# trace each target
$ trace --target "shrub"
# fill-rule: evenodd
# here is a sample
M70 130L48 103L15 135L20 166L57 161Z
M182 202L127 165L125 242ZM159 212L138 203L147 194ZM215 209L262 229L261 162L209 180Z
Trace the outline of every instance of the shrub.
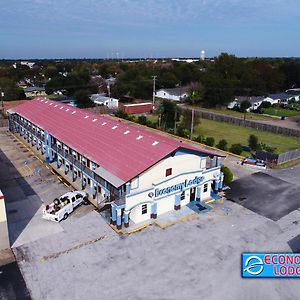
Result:
M229 150L231 150L229 151L235 154L240 155L242 152L243 151L242 146L241 144L233 144L230 148Z
M218 148L222 150L227 151L228 147L227 146L228 144L226 140L225 139L221 139L217 145L215 146Z
M200 134L201 135L199 135L194 139L195 141L200 143L204 143L205 139L205 137L204 136Z
M206 145L210 146L214 146L215 142L214 138L212 137L207 137L204 142Z
M224 179L223 183L226 185L228 185L231 181L232 183L233 178L233 174L231 170L227 167L222 165L221 168L221 173L222 171L224 175Z
M146 125L147 124L147 120L146 116L142 115L138 117L137 122L142 125Z
M258 137L252 134L251 134L248 139L248 143L249 147L253 150L257 150L258 144Z

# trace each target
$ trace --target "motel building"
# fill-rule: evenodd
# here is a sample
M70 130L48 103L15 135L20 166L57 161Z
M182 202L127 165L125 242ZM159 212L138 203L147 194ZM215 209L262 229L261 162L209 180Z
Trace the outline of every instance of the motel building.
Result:
M192 146L179 140L161 134L156 131L144 128L138 125L107 116L99 115L43 98L37 98L18 106L9 111L9 130L20 137L35 151L42 155L45 162L75 185L79 186L89 193L89 199L97 207L110 207L110 222L119 229L123 226L128 227L131 222L138 223L151 219L155 219L160 215L173 210L177 210L191 202L203 202L213 197L222 189L223 181L223 175L220 170L220 156L210 151Z

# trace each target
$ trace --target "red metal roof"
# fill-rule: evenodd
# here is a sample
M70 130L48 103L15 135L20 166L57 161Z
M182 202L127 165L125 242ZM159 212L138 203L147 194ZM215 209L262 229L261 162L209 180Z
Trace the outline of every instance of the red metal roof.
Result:
M205 149L200 150L170 137L161 135L154 131L149 131L137 125L106 116L96 114L44 98L38 98L15 107L13 111L50 133L51 135L96 163L125 182L135 177L177 149L182 148L193 150L202 153L210 155L218 155Z

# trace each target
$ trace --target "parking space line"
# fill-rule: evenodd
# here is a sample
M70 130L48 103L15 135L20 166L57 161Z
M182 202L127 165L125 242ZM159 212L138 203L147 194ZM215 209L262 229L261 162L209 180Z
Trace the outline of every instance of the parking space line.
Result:
M49 260L57 258L62 255L64 254L68 254L70 252L74 250L76 250L88 245L95 243L99 241L104 240L108 238L107 235L103 235L98 238L85 242L82 243L68 249L48 256L43 256L40 260L41 262L45 262Z

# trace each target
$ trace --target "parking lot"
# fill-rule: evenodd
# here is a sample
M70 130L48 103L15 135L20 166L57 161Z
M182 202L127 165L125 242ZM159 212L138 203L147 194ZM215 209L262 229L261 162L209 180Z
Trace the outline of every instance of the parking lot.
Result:
M41 218L41 209L43 202L47 202L70 189L65 185L16 140L0 131L1 164L0 175L0 185L6 197L10 233L13 249L30 294L33 299L165 299L290 299L299 299L300 288L298 280L248 279L241 279L240 258L242 252L281 251L287 252L296 249L299 242L300 211L296 209L286 212L276 221L232 201L218 201L212 204L213 208L209 213L202 214L164 229L152 226L130 235L119 235L111 229L103 218L90 206L82 206L66 220L60 223L52 223ZM294 177L299 173L295 169ZM259 181L264 181L264 175Z

